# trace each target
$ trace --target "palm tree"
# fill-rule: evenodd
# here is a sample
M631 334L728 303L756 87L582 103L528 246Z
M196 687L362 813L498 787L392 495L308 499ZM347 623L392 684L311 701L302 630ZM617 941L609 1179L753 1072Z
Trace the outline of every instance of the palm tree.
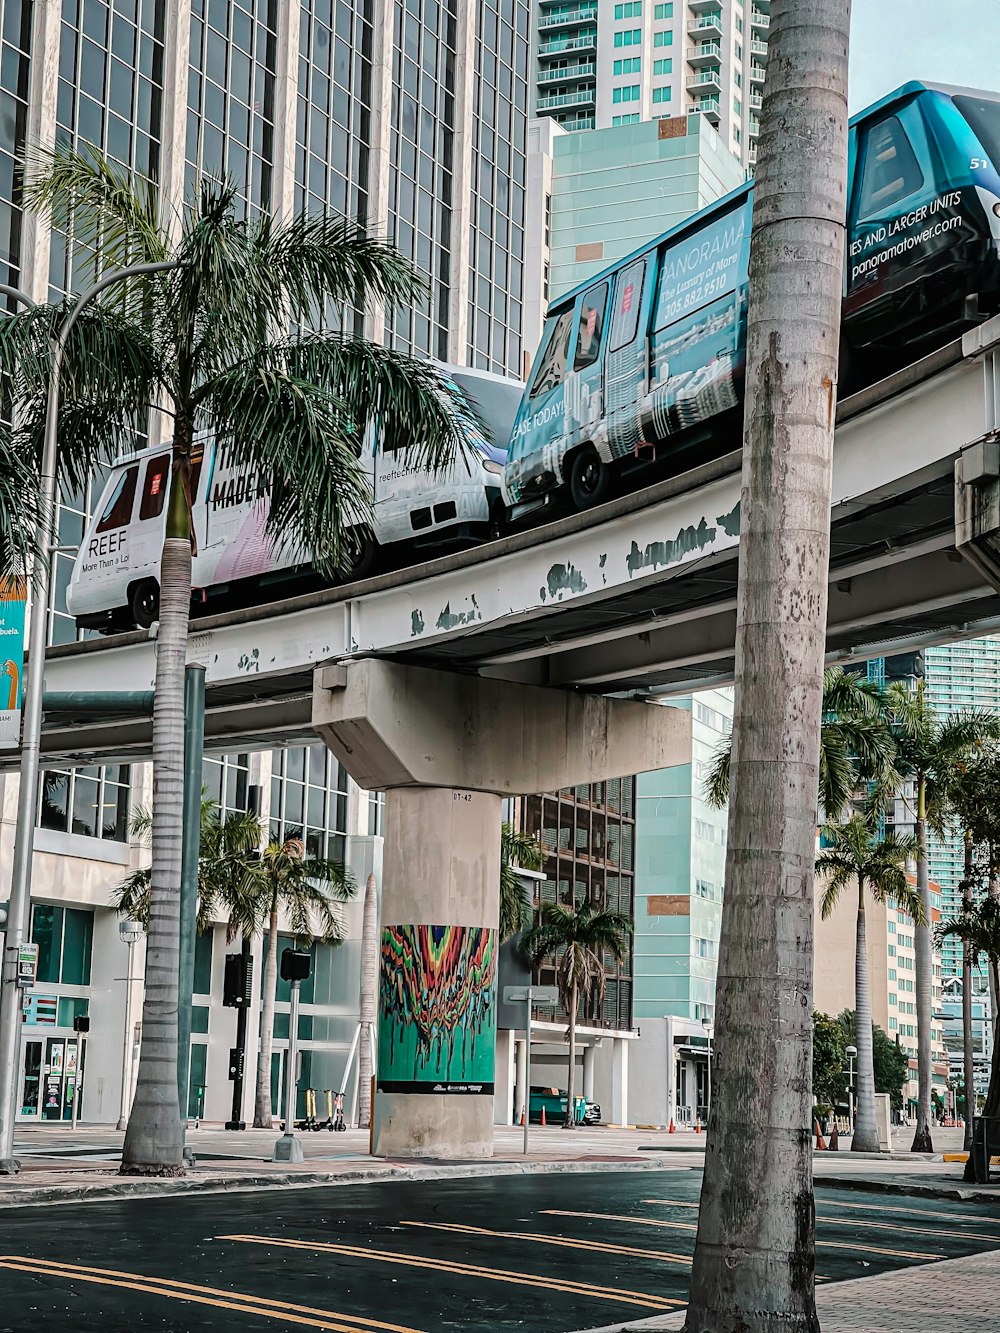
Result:
M824 848L816 860L816 871L826 879L821 900L821 913L825 920L832 914L846 886L856 884L858 894L855 962L857 1062L857 1092L852 1150L878 1153L879 1144L875 1112L875 1086L870 975L866 926L866 890L877 903L890 903L912 916L915 922L925 922L923 906L919 894L906 878L906 865L916 852L916 838L891 834L876 840L869 819L857 814L846 822L823 827Z
M598 910L587 901L578 907L546 902L541 905L540 922L522 937L520 948L535 967L545 958L551 956L555 962L556 982L561 1002L569 1017L569 1041L566 1128L574 1128L576 1024L580 999L585 1004L593 993L603 1000L607 982L606 963L608 956L622 965L629 956L629 935L633 926L628 916L618 912Z
M276 544L303 550L322 573L334 574L366 540L371 498L356 455L364 432L376 422L388 445L401 444L422 467L445 465L461 445L461 426L446 381L433 365L322 326L326 310L336 308L340 328L352 327L349 310L386 303L408 305L424 295L414 269L391 245L368 236L356 222L325 213L284 218L243 214L233 183L202 178L178 219L167 214L153 183L111 166L96 149L59 147L39 155L25 177L25 206L45 212L106 270L137 262L173 262L171 271L124 284L77 325L64 383L59 423L61 467L79 481L131 440L151 412L162 412L172 427L172 464L160 569L153 739L154 785L148 960L137 1090L123 1148L123 1173L182 1174L182 1131L176 1096L178 935L183 773L183 678L191 598L192 480L198 442L206 437L246 474L260 479L267 496L266 535ZM48 373L48 336L61 311L43 307L0 320L0 369L19 412L18 448L26 458L38 457Z
M820 809L829 818L838 818L866 782L879 794L899 783L893 764L895 748L889 725L884 694L879 684L839 667L824 670L820 740L819 790ZM708 803L720 809L729 799L732 740L729 736L715 753L705 785L705 796Z
M969 709L940 718L926 697L924 681L919 681L914 693L902 682L895 682L887 691L897 752L896 765L903 780L912 780L915 790L914 824L917 843L917 885L923 907L923 922L915 927L915 979L918 1043L918 1103L917 1124L912 1151L933 1152L931 1133L932 1113L932 950L930 930L931 909L927 857L927 823L944 804L957 764L965 761L988 740L1000 738L1000 716L981 709Z
M960 915L943 923L938 929L939 938L954 936L961 938L968 949L973 966L978 966L981 960L986 960L994 987L1000 992L1000 900L989 895L970 908L964 908ZM1000 1117L1000 1042L995 1029L994 1034L990 1081L982 1113L988 1129L989 1119ZM967 1119L971 1118L975 1097L973 1084L966 1083ZM997 1025L997 1017L994 1012L993 1021ZM974 1166L971 1178L975 1179Z
M354 879L339 861L306 856L302 840L293 837L281 842L273 839L247 863L242 881L228 902L231 931L240 930L245 938L259 933L265 936L261 1005L260 1042L256 1083L254 1128L272 1128L271 1073L278 960L278 934L282 915L286 918L292 934L303 944L310 944L315 940L335 944L343 940L343 927L336 903L348 900L355 893Z
M535 871L540 870L545 860L545 850L529 835L517 832L505 821L502 826L501 845L499 920L499 940L502 942L526 929L531 920L532 902L523 878L517 874L518 868Z

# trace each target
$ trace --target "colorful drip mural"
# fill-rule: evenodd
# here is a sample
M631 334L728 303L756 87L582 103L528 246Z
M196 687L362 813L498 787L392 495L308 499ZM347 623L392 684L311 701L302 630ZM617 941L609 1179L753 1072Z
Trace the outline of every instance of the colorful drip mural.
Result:
M484 927L424 925L393 925L382 929L379 1008L378 1087L385 1092L458 1093L493 1094L494 1052L496 952L495 931Z

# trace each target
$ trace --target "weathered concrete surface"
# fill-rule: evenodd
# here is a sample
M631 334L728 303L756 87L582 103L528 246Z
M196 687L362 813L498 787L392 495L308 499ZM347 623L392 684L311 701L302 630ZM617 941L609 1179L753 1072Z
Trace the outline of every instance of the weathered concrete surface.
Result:
M484 927L492 933L492 960L496 968L499 895L501 800L496 794L443 788L395 788L387 793L383 868L382 929L400 926ZM488 1072L476 1075L462 1068L462 1054L473 1049L471 1036L455 1033L449 1079L458 1084L484 1079L481 1092L423 1092L383 1086L407 1077L426 1080L437 1056L453 1042L445 1025L451 1013L412 1014L404 1030L429 1033L419 1061L390 1069L391 1043L400 1038L400 1007L395 1001L399 978L391 950L380 958L379 1042L372 1152L379 1157L459 1159L493 1156L493 1083L495 1032L495 983L487 1017L475 1026L476 1063ZM462 955L444 949L434 981L439 1004L466 965ZM417 994L406 1008L417 1009L421 1000Z
M359 785L368 789L421 786L449 787L507 795L535 793L690 762L690 713L675 708L540 687L368 659L317 669L314 680L313 727Z

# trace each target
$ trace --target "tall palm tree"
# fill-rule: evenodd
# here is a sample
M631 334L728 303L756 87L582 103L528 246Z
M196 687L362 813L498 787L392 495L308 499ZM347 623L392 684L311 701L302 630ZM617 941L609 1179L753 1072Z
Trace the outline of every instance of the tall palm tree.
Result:
M988 896L970 908L963 909L959 916L942 923L938 930L940 938L958 936L969 950L971 960L974 966L985 960L996 989L1000 991L1000 899ZM990 1079L982 1116L987 1119L1000 1117L1000 1042L997 1038L1000 1027L995 1012L992 1019L995 1025ZM967 1107L972 1107L975 1101L974 1084L966 1083ZM967 1118L971 1118L972 1111L967 1109ZM974 1165L970 1176L975 1180Z
M879 1143L875 1112L875 1088L871 988L866 922L866 891L877 903L890 903L912 916L915 922L924 923L924 909L918 892L906 879L906 865L916 852L916 840L912 836L875 838L869 819L857 814L846 822L823 827L825 847L816 860L816 871L826 879L821 899L821 913L825 920L832 914L844 889L853 884L858 889L855 962L857 1065L857 1092L852 1150L878 1153Z
M293 837L281 842L273 839L258 853L248 860L243 878L228 903L231 930L240 930L245 938L261 933L265 938L262 985L260 1039L256 1082L254 1128L271 1128L274 1120L271 1098L271 1068L274 1028L274 1012L278 965L278 933L283 915L293 935L304 944L317 939L326 943L340 943L344 935L337 903L351 898L355 890L353 878L340 862L306 855L302 840Z
M84 480L95 465L115 455L156 410L170 422L172 462L160 568L153 743L154 780L151 896L142 1046L136 1092L123 1150L123 1173L182 1174L182 1130L176 1096L178 932L183 772L183 678L191 597L192 479L198 441L207 437L268 494L265 532L274 544L303 550L321 572L334 573L365 540L371 499L356 455L365 430L377 422L388 445L399 443L419 466L444 466L461 446L461 426L447 383L434 366L322 326L325 311L380 305L410 305L424 294L414 269L391 245L368 236L359 224L328 213L283 218L243 214L233 183L202 178L177 219L168 215L153 183L111 166L96 149L60 147L38 156L26 174L25 205L44 212L105 270L140 262L174 262L172 271L124 284L80 321L67 366L59 422L61 466ZM48 337L61 312L44 307L0 320L0 370L21 413L17 447L26 459L37 458L44 417Z
M870 784L879 794L892 787L898 779L893 764L895 748L889 725L884 693L878 684L838 666L824 670L820 740L819 791L820 808L826 817L836 819L856 796L863 784ZM711 805L722 807L729 799L732 740L729 736L715 753L705 785L705 797Z
M930 928L931 910L927 855L927 821L944 802L956 765L965 761L991 739L1000 738L1000 716L981 709L963 710L940 718L927 698L923 680L912 693L903 682L896 682L887 689L897 754L896 765L903 780L912 781L915 789L914 825L917 842L917 884L923 907L923 923L915 927L915 979L918 1043L918 1103L917 1122L912 1151L932 1152L932 1008L933 962Z
M521 950L534 967L550 956L555 964L557 986L561 1002L569 1017L569 1046L567 1080L567 1128L574 1128L576 1027L580 1001L586 1002L594 993L603 1001L607 983L606 962L608 956L620 964L627 960L632 923L628 916L618 912L598 910L587 901L578 907L546 902L542 904L539 923L525 934L521 942Z
M526 929L531 920L532 901L523 879L517 873L518 868L534 871L540 870L545 860L545 852L535 839L512 828L510 824L503 822L501 836L500 896L499 905L499 940L502 942Z

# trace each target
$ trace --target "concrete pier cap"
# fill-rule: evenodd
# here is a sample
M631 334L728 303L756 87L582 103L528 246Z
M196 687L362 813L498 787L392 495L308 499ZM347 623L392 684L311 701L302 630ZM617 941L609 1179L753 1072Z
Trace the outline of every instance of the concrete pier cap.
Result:
M376 1094L373 1111L373 1154L382 1157L480 1158L492 1156L501 814L503 796L544 792L690 761L690 714L687 710L580 694L369 659L316 669L314 680L313 727L360 787L387 790L380 932Z
M691 715L688 711L657 704L609 698L363 658L344 664L318 668L314 676L313 727L359 785L372 791L403 787L446 787L509 796L544 792L690 762Z

